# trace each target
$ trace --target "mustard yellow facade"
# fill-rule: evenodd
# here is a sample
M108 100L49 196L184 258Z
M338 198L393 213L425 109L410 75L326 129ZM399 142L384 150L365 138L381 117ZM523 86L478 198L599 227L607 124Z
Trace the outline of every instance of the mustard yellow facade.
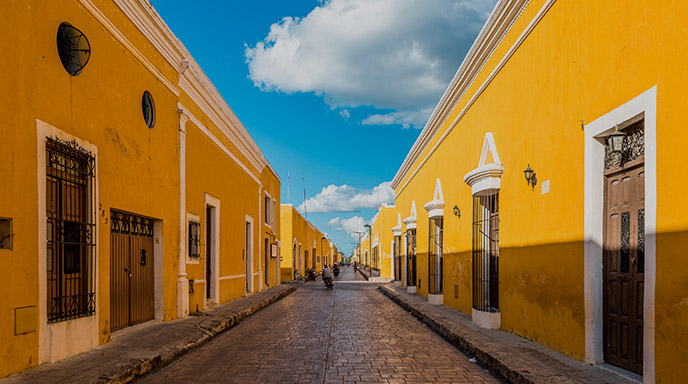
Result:
M6 4L0 17L0 30L11 42L3 52L4 65L0 85L6 121L2 126L0 173L4 175L0 190L0 228L11 228L0 250L0 266L9 272L0 293L0 377L43 363L57 361L109 341L112 330L152 319L169 320L279 284L279 247L280 221L280 180L248 133L186 50L147 1L137 0L94 1L66 0L51 2L24 0ZM146 300L137 304L146 315L122 313L121 283ZM90 49L89 59L76 64L62 54L69 44L56 46L56 37Z
M372 255L369 260L372 264L373 269L379 272L379 278L390 280L394 278L394 260L393 256L394 246L394 234L392 228L397 224L397 211L394 205L383 204L371 221L370 236L365 238L361 245L365 249L369 248L372 249Z
M305 275L306 269L313 268L320 272L325 264L331 265L334 260L338 250L326 235L311 223L291 204L281 204L281 251L282 259L280 264L282 280L294 280Z
M443 218L443 277L440 303L471 315L477 323L507 330L594 365L612 359L602 343L613 325L605 321L611 314L613 289L605 280L612 267L604 267L610 233L605 231L613 215L606 219L614 183L604 186L615 170L605 162L613 150L607 140L616 129L626 133L626 142L635 152L627 164L644 167L638 185L642 211L637 211L644 262L644 283L637 286L639 301L634 303L641 320L635 334L639 341L631 368L615 361L611 363L642 374L645 382L679 382L687 375L688 335L684 329L688 322L686 261L680 255L686 236L685 204L679 195L686 186L679 176L686 163L677 158L688 138L680 127L687 82L683 55L686 32L681 26L688 9L685 3L566 1L531 1L499 2L393 181L396 208L408 219L415 203L415 219L406 221L416 227L417 293L428 297L429 219L433 212ZM498 257L498 288L474 284L476 263L475 254L487 249ZM490 305L490 311L476 310L476 295L489 290L498 306ZM639 268L640 259L631 258L631 268ZM524 173L529 167L536 175L527 180ZM482 242L480 231L490 228ZM444 195L437 200L437 184ZM642 127L638 137L632 129Z

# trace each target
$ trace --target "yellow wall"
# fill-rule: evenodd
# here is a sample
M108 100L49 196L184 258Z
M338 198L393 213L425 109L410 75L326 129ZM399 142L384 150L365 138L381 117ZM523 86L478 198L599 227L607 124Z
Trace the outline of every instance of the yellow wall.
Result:
M470 314L471 304L471 190L463 181L464 174L476 168L486 132L492 132L504 167L500 193L500 302L503 328L580 359L585 355L584 266L584 134L580 121L590 122L657 85L657 196L656 371L657 382L677 382L688 373L688 335L679 324L687 324L686 287L688 276L680 250L688 235L688 202L679 195L684 188L680 175L686 163L677 157L688 138L682 127L684 109L681 104L688 94L685 51L686 30L682 27L688 4L680 2L665 4L642 2L557 1L405 188L402 187L528 24L545 2L532 1L412 168L398 185L396 203L405 218L414 199L418 208L418 277L427 276L427 213L421 208L432 196L435 178L440 177L445 198L444 244L445 252L444 304ZM530 163L541 183L533 190L524 182L523 169ZM551 192L542 195L540 185L550 179ZM457 220L450 210L456 203L463 215ZM427 284L424 280L418 292L427 295ZM457 284L460 298L453 299L453 285Z
M372 225L373 241L376 237L378 240L380 267L380 277L385 278L393 278L393 271L392 267L393 251L392 245L393 235L391 228L396 225L397 215L397 211L394 205L383 204L380 208Z
M299 269L302 276L305 274L306 269L314 266L319 272L322 268L324 263L329 263L325 257L330 257L331 251L328 240L321 240L324 234L308 221L290 204L283 204L281 207L282 216L281 223L281 232L282 240L280 253L284 256L281 265L282 270L281 275L283 279L293 279L294 267L292 260L293 245L296 244L296 252L299 253L299 245L301 245L300 251L300 260ZM319 263L317 256L322 256ZM297 265L299 262L299 258L297 255Z
M156 246L161 244L164 269L162 279L164 320L177 318L177 289L180 215L179 124L178 102L182 103L241 162L248 164L247 158L198 106L197 99L180 91L178 68L170 63L111 0L92 0L94 5L134 48L127 48L77 0L49 1L23 0L6 3L0 16L0 32L10 43L5 46L3 72L12 76L0 76L0 102L5 111L5 122L0 127L0 153L4 154L0 166L0 217L13 218L14 250L0 250L0 268L9 271L0 290L0 361L0 377L39 364L39 341L45 342L46 335L40 333L41 318L37 309L45 306L39 299L39 276L45 276L38 263L39 250L46 245L38 243L38 191L43 189L36 177L39 167L38 156L37 119L63 132L66 138L75 138L96 147L97 176L97 258L96 312L99 320L95 344L109 342L110 335L110 209L118 209L154 218L162 224L162 235L155 238ZM190 121L187 127L186 210L204 219L204 197L206 192L221 200L221 274L228 275L244 273L241 257L244 214L250 214L256 219L254 255L261 255L259 220L259 183L274 197L279 208L279 179L271 170L247 167L258 179L257 183ZM56 46L57 29L61 22L68 22L86 34L92 49L91 59L80 75L71 77L61 65ZM156 110L156 124L151 130L145 124L141 109L141 97L146 90L153 94ZM244 281L226 280L221 286L221 302L244 295ZM28 333L15 336L15 308L36 307L30 318L20 320ZM201 278L205 271L202 264L188 266L189 278ZM191 310L203 301L192 295ZM195 296L202 297L203 286L197 287ZM273 238L278 240L279 223ZM255 257L257 273L260 257ZM144 62L155 68L154 74Z

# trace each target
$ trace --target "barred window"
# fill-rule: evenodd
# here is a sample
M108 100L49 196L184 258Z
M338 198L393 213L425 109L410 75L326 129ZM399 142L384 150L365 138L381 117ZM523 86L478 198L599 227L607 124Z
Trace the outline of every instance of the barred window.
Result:
M428 248L429 293L434 294L443 294L443 251L443 217L434 217L429 219L429 250Z
M412 286L416 286L416 228L407 230L406 240L407 244L407 264L408 268L407 275L407 285Z
M394 240L395 274L395 280L401 281L402 277L402 269L401 244L401 236L394 236Z
M188 253L190 259L200 259L200 223L193 221L189 221L188 226Z
M474 196L473 213L473 266L472 270L473 282L473 308L488 312L499 312L499 273L498 269L499 263L499 203L498 192L490 191L488 193Z
M92 199L93 197L95 160L92 154L73 141L69 142L49 137L46 141L46 208L47 212L46 235L46 257L48 322L53 323L88 316L95 314L95 289L94 262L93 258L95 243Z

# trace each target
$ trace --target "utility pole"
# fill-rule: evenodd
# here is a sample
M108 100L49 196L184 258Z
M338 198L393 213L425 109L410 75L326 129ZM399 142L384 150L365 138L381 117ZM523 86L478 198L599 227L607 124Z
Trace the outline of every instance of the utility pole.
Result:
M367 227L369 231L368 230L369 238L369 258L370 256L369 265L369 274L372 278L372 226L369 224L365 224L364 227Z
M361 238L364 233L365 235L365 232L359 232L355 231L351 233L358 234L359 239L358 243L359 255L359 262L361 262L362 257L361 257L362 252L361 247Z

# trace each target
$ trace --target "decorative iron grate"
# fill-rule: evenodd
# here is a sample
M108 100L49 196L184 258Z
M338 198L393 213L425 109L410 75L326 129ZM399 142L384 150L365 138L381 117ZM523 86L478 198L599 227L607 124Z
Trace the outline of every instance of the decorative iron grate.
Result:
M472 250L473 302L473 308L488 312L499 312L499 273L498 269L499 263L499 204L498 193L492 193L481 196L475 194L473 208L473 241Z
M95 311L95 284L93 252L95 245L95 225L93 215L93 199L95 159L91 153L74 142L65 141L49 137L46 141L46 185L47 193L46 254L48 322L58 322L93 315Z
M416 228L407 230L406 234L407 250L407 284L410 286L414 286L416 283L417 274L416 276Z
M435 217L429 219L429 233L428 266L429 277L428 284L429 293L434 294L443 294L443 217Z

